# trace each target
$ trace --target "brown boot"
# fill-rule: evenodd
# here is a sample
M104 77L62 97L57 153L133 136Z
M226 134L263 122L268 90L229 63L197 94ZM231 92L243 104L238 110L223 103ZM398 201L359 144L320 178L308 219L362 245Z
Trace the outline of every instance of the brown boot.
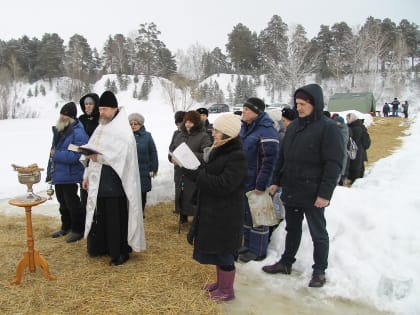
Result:
M311 280L310 281L308 286L311 287L324 287L322 286L326 283L326 279L325 274L316 274L318 275L313 275Z
M283 265L280 261L272 265L265 266L261 269L265 272L271 274L281 273L284 274L290 274L292 269L293 268Z

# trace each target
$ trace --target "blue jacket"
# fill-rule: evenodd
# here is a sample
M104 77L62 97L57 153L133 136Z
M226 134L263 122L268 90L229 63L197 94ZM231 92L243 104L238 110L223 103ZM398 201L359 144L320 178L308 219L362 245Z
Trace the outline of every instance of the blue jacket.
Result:
M137 148L138 162L140 174L141 182L141 192L147 192L151 191L151 178L148 172L153 172L157 173L158 169L158 157L156 147L152 137L150 133L146 131L145 127L143 125L140 130L133 133L137 144Z
M246 191L257 189L257 190L264 191L267 187L271 185L271 181L279 150L279 137L278 133L273 126L273 122L266 112L260 114L249 126L243 121L240 133L243 143L243 147L248 163L248 174L246 184Z
M79 146L88 143L88 137L81 123L77 119L74 124L69 126L62 132L58 132L55 126L52 127L53 133L53 138L52 149L54 149L54 154L50 159L48 164L47 179L48 182L52 176L52 184L60 184L81 183L83 179L84 166L82 164L79 160L81 154L68 150L67 148L70 143Z

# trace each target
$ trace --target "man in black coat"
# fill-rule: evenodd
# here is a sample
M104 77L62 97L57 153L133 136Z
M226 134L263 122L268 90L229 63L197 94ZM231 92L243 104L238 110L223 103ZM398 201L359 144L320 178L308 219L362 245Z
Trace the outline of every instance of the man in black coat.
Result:
M302 232L302 222L305 215L309 227L314 247L313 256L314 260L312 280L308 283L310 287L322 287L326 281L325 272L328 265L329 238L326 228L326 222L324 214L325 207L329 205L334 190L341 172L343 159L345 154L343 139L337 126L333 121L323 115L324 101L321 87L316 84L311 84L298 89L294 94L295 106L299 117L291 123L287 129L280 153L280 163L281 169L280 174L272 183L282 187L282 193L281 198L286 208L286 228L287 232L284 252L279 262L273 265L262 267L266 273L277 273L290 274L300 244Z

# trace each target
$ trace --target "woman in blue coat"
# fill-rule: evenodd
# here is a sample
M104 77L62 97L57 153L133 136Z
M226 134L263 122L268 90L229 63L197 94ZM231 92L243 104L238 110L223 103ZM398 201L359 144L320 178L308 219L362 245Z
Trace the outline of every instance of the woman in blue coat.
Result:
M144 217L144 211L147 198L147 192L151 191L152 186L151 182L151 178L157 175L158 167L158 157L156 147L154 141L150 132L147 132L144 126L144 118L141 114L137 113L131 113L128 118L137 144L137 151L138 161L141 183L142 204L143 214Z

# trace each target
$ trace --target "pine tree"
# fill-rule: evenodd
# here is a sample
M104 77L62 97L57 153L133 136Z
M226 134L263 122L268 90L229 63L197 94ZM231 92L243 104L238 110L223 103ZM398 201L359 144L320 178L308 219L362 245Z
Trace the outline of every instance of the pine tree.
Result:
M63 43L64 41L55 33L49 34L44 34L40 44L38 59L35 67L35 71L40 78L46 78L50 79L63 76L64 72L64 57L65 53Z
M33 96L31 88L30 87L27 93L27 95L29 98Z
M138 97L137 89L137 85L136 84L132 95L132 97L135 99L139 98Z
M139 34L135 42L137 50L137 65L139 72L144 74L148 76L155 75L158 57L159 48L163 47L163 43L157 38L161 33L157 28L157 26L153 23L148 23L140 24L140 28L138 31Z
M404 19L400 21L398 28L402 35L406 45L408 55L411 59L411 68L414 72L414 62L416 57L420 56L420 31L418 27L415 23L410 23L408 20Z
M91 75L90 71L92 70L93 64L92 51L86 39L82 36L78 34L74 34L69 40L69 41L65 56L65 63L67 75L71 78L86 82L88 82Z
M112 79L109 90L115 94L119 93L118 92L118 90L116 82L113 80Z
M111 90L111 82L109 78L107 78L107 80L105 82L105 90Z
M139 95L139 99L142 100L148 100L149 94L151 90L152 86L152 82L150 77L149 76L145 76L145 78L142 84L141 89Z
M228 34L228 43L226 44L226 48L228 52L234 68L235 72L238 73L248 74L253 72L254 70L258 70L258 58L257 37L256 33L252 33L247 26L240 23L234 27L232 32Z
M41 95L45 96L46 95L46 91L44 85L41 84L40 87L40 91Z

